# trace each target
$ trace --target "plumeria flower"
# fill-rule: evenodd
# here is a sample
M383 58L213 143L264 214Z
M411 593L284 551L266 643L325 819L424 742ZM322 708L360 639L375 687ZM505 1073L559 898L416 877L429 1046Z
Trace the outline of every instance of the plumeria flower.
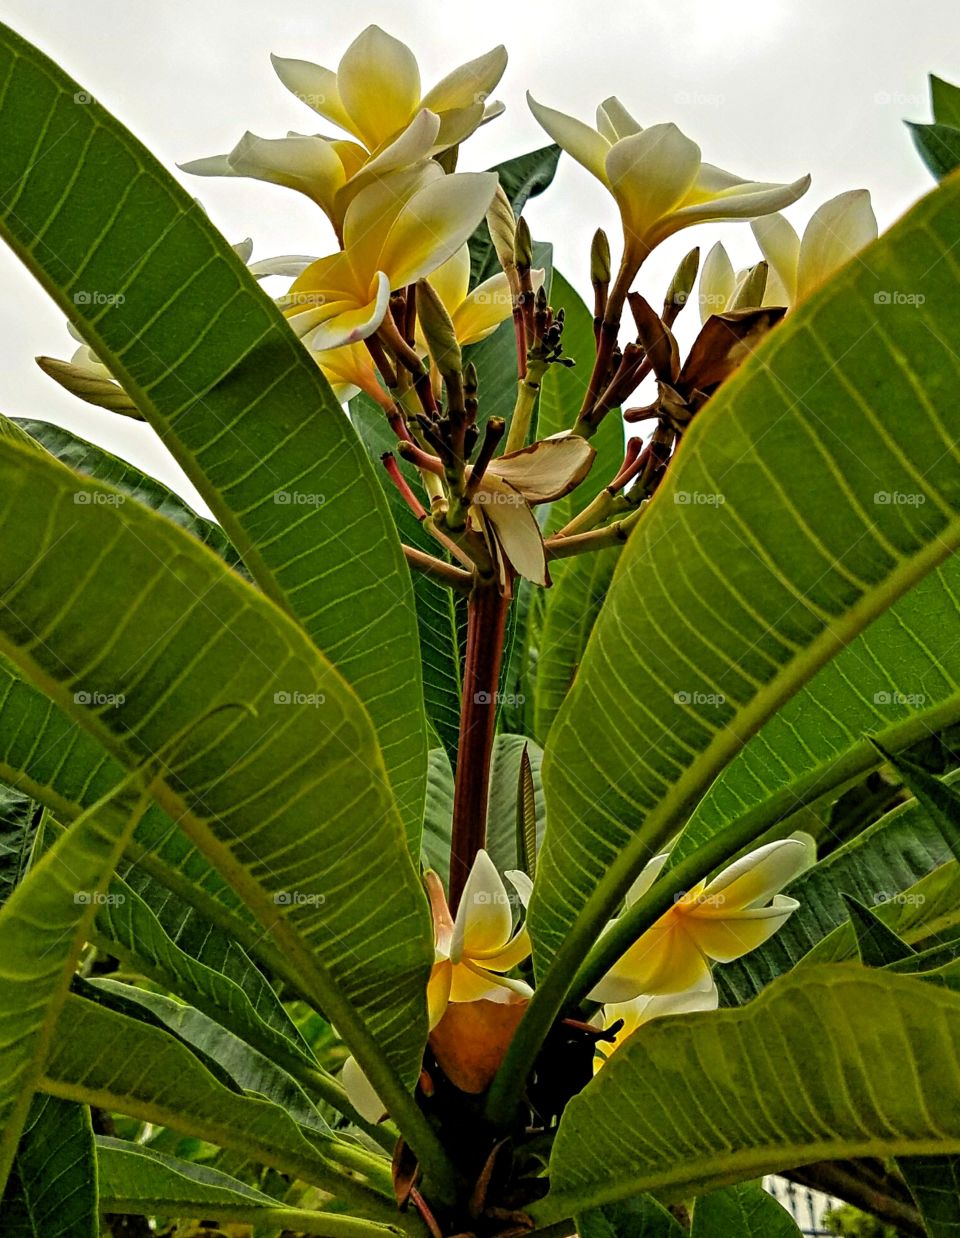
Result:
M353 136L371 153L378 153L397 138L424 108L439 116L439 128L434 140L434 150L442 151L465 140L479 125L503 111L502 104L486 104L487 95L497 86L507 65L507 52L502 45L454 70L423 96L418 64L410 48L375 25L369 26L350 44L334 71L304 60L272 56L273 65L284 86L319 114Z
M530 987L505 975L530 955L531 945L525 925L514 933L512 927L511 901L501 877L486 851L481 849L477 854L463 891L455 920L451 915L439 876L431 870L424 875L433 915L435 936L435 960L427 990L429 1022L431 1029L439 1023L450 1003L474 1002L481 999L508 1004L514 995L530 996ZM533 885L526 874L519 870L506 873L525 908Z
M878 227L868 190L852 190L840 194L821 205L808 222L801 240L788 221L778 213L753 223L754 234L771 268L771 277L764 304L794 305L813 293L839 268L878 236Z
M731 219L751 219L780 210L797 200L809 187L810 179L807 175L788 185L749 181L702 161L700 147L671 123L642 128L614 96L608 99L597 108L597 129L539 103L528 94L529 106L542 127L568 153L607 186L616 200L622 216L625 240L624 263L632 275L653 247L680 229L698 223Z
M393 413L394 402L379 381L378 372L364 343L360 342L322 351L309 350L329 383L337 400L343 405L348 402L361 390L373 399L386 411Z
M596 1068L600 1067L638 1028L656 1018L671 1015L716 1010L719 1003L719 994L712 976L708 973L695 987L681 992L654 996L642 995L628 1001L607 1003L602 1010L602 1024L604 1028L611 1028L618 1023L623 1022L612 1042L598 1042L597 1048L602 1057L596 1058Z
M296 190L306 195L326 213L340 238L344 214L351 200L360 189L374 181L388 179L391 174L420 165L435 152L441 118L424 108L398 138L373 157L364 147L353 141L292 133L283 138L267 140L247 131L229 154L200 159L180 165L181 170L194 175L244 177L257 179Z
M465 245L430 275L429 282L436 292L450 317L458 345L463 347L486 339L513 311L513 297L507 275L502 271L469 290L471 268L469 247ZM544 269L535 269L530 272L532 285L535 291L544 283L545 274ZM426 352L426 342L418 332L418 346L422 352Z
M793 899L777 893L808 867L812 857L813 840L802 836L770 843L735 861L709 882L701 882L683 896L629 948L591 993L591 999L605 1003L629 1001L642 994L656 996L679 993L706 985L712 961L726 963L742 957L768 940L800 905ZM666 861L666 854L653 858L625 899L628 907L650 888Z
M510 568L521 576L543 586L550 584L541 529L531 508L539 503L552 502L571 492L587 476L596 452L582 436L568 432L561 432L517 451L496 458L487 466L470 508L470 523L485 535L488 547L497 566L501 587L509 587Z
M401 174L388 184L374 183L360 191L346 210L343 227L343 250L315 262L295 281L286 297L279 300L296 332L314 349L324 350L361 340L373 334L383 322L391 293L430 274L462 246L485 215L498 183L496 173L444 174L437 164L431 163L420 169Z
M767 264L762 264L764 279L757 281L757 266L735 270L722 242L717 242L708 253L700 275L698 297L702 325L711 316L743 309L758 308L763 304L779 304L780 302L767 300L765 291L769 275Z

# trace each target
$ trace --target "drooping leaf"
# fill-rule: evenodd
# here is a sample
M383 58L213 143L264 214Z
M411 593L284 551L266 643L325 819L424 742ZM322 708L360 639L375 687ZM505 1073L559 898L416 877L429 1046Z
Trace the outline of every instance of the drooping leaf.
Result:
M960 186L950 183L928 196L879 241L791 314L692 423L666 479L626 545L574 685L558 717L544 766L550 819L529 919L540 972L562 945L571 960L598 934L647 858L672 835L721 769L783 703L875 618L946 558L960 540L960 484L955 466L956 408L947 397L960 353L960 318L950 263L939 260L951 245ZM880 291L910 286L925 303L883 303ZM917 410L908 426L901 413L906 404ZM907 492L910 502L879 500Z
M192 198L106 110L47 57L4 26L0 31L0 76L6 82L0 109L0 180L11 189L0 205L0 232L118 379L194 483L258 584L277 604L297 618L314 642L352 685L372 717L414 855L425 783L426 736L409 577L381 492L360 443L318 369L243 263ZM382 590L391 589L399 604L384 608Z
M656 1018L635 1032L565 1110L551 1157L551 1193L530 1209L538 1225L651 1190L662 1200L676 1199L813 1160L960 1152L960 1077L951 1046L960 1031L960 997L920 981L853 966L816 968L784 977L753 1003L742 1009Z
M169 759L155 795L192 841L227 878L287 958L301 985L350 1041L375 1034L388 1061L409 1081L416 1077L425 1031L423 983L433 953L428 913L369 718L351 688L283 612L178 528L119 493L78 477L57 462L12 444L1 443L0 476L5 536L0 546L0 588L9 590L0 618L0 647L119 762L129 766L193 726L191 742ZM98 635L105 627L114 634L107 646ZM77 577L77 563L93 565ZM377 873L383 888L372 893ZM44 631L42 647L32 637Z
M900 962L916 956L916 952L891 929L869 908L851 896L844 894L844 901L848 910L849 920L856 937L857 950L864 965L870 967L883 967L891 963Z
M954 1238L960 1228L960 1156L941 1156L937 1157L897 1157L897 1164L920 1212L928 1238Z
M528 744L525 744L521 754L517 792L517 853L519 867L532 878L535 876L536 858L539 843L536 801L536 793Z
M43 1095L35 1095L19 1143L5 1194L0 1202L0 1231L8 1238L100 1238L97 1164L89 1109L85 1106Z
M921 806L940 830L955 859L960 860L960 796L951 782L938 779L906 756L885 755Z
M776 1199L755 1182L743 1182L701 1196L695 1201L690 1238L801 1238L801 1231L792 1216Z

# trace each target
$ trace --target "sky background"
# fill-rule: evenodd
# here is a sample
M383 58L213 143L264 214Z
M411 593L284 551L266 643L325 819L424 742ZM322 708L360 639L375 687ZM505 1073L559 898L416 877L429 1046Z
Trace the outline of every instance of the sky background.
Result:
M460 170L482 169L548 141L525 106L525 89L549 105L590 121L598 102L615 93L643 125L673 120L702 147L704 159L756 180L789 181L810 171L812 191L786 213L799 229L822 201L847 188L869 188L882 231L932 185L901 119L929 119L927 72L960 81L960 9L955 0L919 0L906 10L901 0L554 0L545 5L522 0L355 0L351 5L321 0L140 0L4 0L2 19L47 52L136 134L203 204L230 241L253 237L255 258L294 252L322 254L333 248L330 227L315 206L294 192L248 180L203 180L176 172L175 163L228 151L247 128L269 138L294 130L330 132L330 126L283 88L270 66L270 52L335 67L347 44L367 25L375 22L414 48L425 90L450 69L503 41L511 59L496 96L507 105L507 113L472 137L461 152ZM69 358L73 347L60 312L9 252L0 245L0 338L3 342L0 412L56 421L141 465L202 505L150 430L75 400L42 375L32 359L39 353ZM531 203L526 213L536 238L554 242L556 264L581 291L589 291L588 249L598 224L617 236L617 212L602 186L565 156L551 190ZM747 224L693 228L667 241L646 264L640 286L656 304L677 262L692 244L724 241L737 267L759 258ZM681 319L688 340L696 315L691 308Z

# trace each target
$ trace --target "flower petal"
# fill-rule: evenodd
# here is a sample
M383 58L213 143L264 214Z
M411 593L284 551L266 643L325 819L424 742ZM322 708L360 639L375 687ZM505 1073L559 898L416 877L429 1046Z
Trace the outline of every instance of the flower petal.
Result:
M399 170L379 177L363 187L354 195L349 185L346 192L351 195L348 204L338 200L337 209L342 212L343 221L342 232L344 249L349 251L351 262L357 270L372 274L373 270L381 269L381 251L390 230L409 202L419 190L432 183L445 180L443 170L432 160L413 167Z
M735 272L723 243L718 241L709 251L703 265L700 276L698 295L701 323L705 323L710 316L724 311L734 291L736 280Z
M669 857L669 850L652 857L647 863L626 894L624 900L625 906L630 907L649 891L660 874Z
M499 45L488 52L461 65L438 82L422 99L422 105L436 112L444 112L468 107L479 102L483 103L502 78L508 59L505 46Z
M505 875L514 887L524 909L528 908L533 891L533 883L528 874L521 870L506 870Z
M587 476L597 452L582 436L571 432L563 432L494 459L487 468L486 477L496 477L509 483L529 503L534 504L553 501L567 495Z
M440 877L433 869L425 871L423 878L431 908L434 930L435 947L438 953L445 956L449 954L450 944L453 932L453 922Z
M722 918L732 912L761 905L791 882L810 864L811 848L804 839L788 838L768 844L749 853L730 865L707 884L696 907L692 908L690 914L718 915Z
M729 913L726 917L691 915L687 917L689 935L701 952L709 958L722 963L732 962L757 948L773 936L799 906L798 901L783 895L777 895L770 906Z
M393 288L402 287L428 275L449 258L466 242L483 219L496 191L498 181L496 173L462 173L443 176L430 182L411 196L395 219L384 241L377 268L388 273Z
M797 272L800 248L800 239L791 224L778 212L754 220L751 224L752 231L771 270L778 278L789 299L779 303L791 305L796 300L797 284ZM764 301L771 304L769 293L773 290L769 289Z
M674 213L674 219L678 221L674 229L696 223L728 219L751 219L778 211L798 200L809 187L811 177L805 176L790 184L776 184L747 182L720 193L706 200L679 207Z
M452 315L468 295L468 291L471 267L469 247L463 244L454 254L431 273L429 281L448 313Z
M377 1124L387 1115L387 1110L355 1058L349 1056L344 1063L341 1074L341 1082L351 1103L361 1116L370 1123Z
M440 117L433 111L422 108L396 139L388 144L364 165L359 175L364 179L373 174L379 175L416 164L427 157L435 147L441 123Z
M338 66L337 85L340 100L356 132L372 152L408 124L420 101L420 77L416 59L408 47L375 25L369 25L348 47Z
M615 96L611 96L599 105L597 112L597 126L600 133L612 144L624 138L641 132L642 128Z
M442 959L434 964L427 985L426 991L428 1014L428 1027L432 1030L439 1022L446 1010L451 997L454 968L448 959Z
M532 113L551 138L584 167L604 183L608 184L605 163L606 157L611 145L607 139L589 126L565 114L540 104L527 92L527 101Z
M642 993L651 994L675 993L703 984L709 971L709 965L692 934L688 932L684 917L673 907L631 946L590 993L590 999L605 1002L632 1000Z
M326 317L322 317L315 327L301 336L310 348L319 351L336 348L367 338L379 328L388 309L391 288L386 275L381 272L377 275L373 299L363 305L343 309Z
M248 270L257 278L269 276L298 277L317 260L315 256L303 255L283 255L248 263Z
M531 942L527 931L524 926L499 951L483 954L475 954L471 957L486 970L498 973L505 973L517 966L531 954Z
M455 919L449 956L457 964L461 959L479 953L499 951L511 939L512 919L509 897L499 873L486 851L481 849L477 854L463 890Z
M514 488L490 473L489 468L474 498L474 503L490 526L504 556L517 574L543 587L550 585L541 530L528 503Z
M274 69L284 86L299 99L328 120L349 132L356 133L339 96L336 73L311 62L293 58L287 58L271 55L271 59Z
M620 208L627 237L648 248L672 229L655 232L655 226L681 203L694 182L700 165L700 148L673 123L655 125L617 142L610 150L606 159L607 179Z
M877 238L878 227L868 190L853 190L841 194L821 205L811 218L804 232L800 246L797 270L797 299L801 300L810 295L837 270L868 244Z
M309 197L329 213L332 207L334 197L345 181L344 169L339 156L329 141L320 137L300 136L268 140L247 131L227 156L204 159L181 165L181 170L198 175L222 175L248 177L295 189Z
M461 346L478 342L492 333L501 322L511 316L513 309L513 295L507 275L501 271L476 287L459 302L451 315L457 339ZM538 288L543 282L544 270L539 269L530 271L534 288Z

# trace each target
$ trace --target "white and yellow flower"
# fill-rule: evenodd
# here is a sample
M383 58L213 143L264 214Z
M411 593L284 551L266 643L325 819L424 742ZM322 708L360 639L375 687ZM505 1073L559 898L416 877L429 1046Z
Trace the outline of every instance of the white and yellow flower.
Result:
M778 211L797 200L810 185L807 175L788 185L747 180L702 161L700 147L670 122L642 128L615 97L609 98L597 108L597 129L539 103L528 94L528 102L535 116L550 137L610 189L621 211L625 241L625 265L634 271L653 248L671 234L692 224L730 219L752 219Z
M722 242L716 242L708 253L701 270L698 289L698 295L701 323L705 323L711 316L742 309L755 309L765 305L781 303L769 301L764 290L766 285L757 283L754 278L757 267L747 267L736 272ZM765 275L769 283L769 270Z
M808 222L801 239L788 221L778 214L754 221L753 231L771 271L764 304L792 306L811 295L838 269L878 236L878 227L868 190L845 191L821 205Z
M602 1014L602 1025L606 1030L621 1022L613 1041L598 1042L597 1048L601 1056L596 1059L597 1068L628 1040L640 1027L654 1019L664 1016L716 1010L719 1003L719 995L712 975L707 974L695 987L681 992L658 995L642 995L629 1001L608 1003L604 1006Z
M297 333L315 350L326 350L367 338L379 328L387 311L390 293L432 273L464 244L486 212L497 186L496 173L444 174L436 163L428 163L424 168L401 173L388 184L373 183L359 192L346 210L343 226L343 250L310 264L279 302Z
M408 46L372 24L351 43L334 71L304 60L272 56L273 64L281 81L293 94L326 119L355 137L370 153L377 153L397 138L424 108L439 117L439 127L434 139L434 150L441 151L465 140L482 123L503 111L501 104L486 104L487 97L500 81L507 63L507 52L501 45L452 71L425 94L421 94L421 80L417 60Z
M450 317L458 345L462 347L484 340L513 313L513 297L507 275L502 271L469 290L471 268L469 249L466 244L429 276L429 281ZM542 285L546 273L541 269L531 270L531 279L535 291ZM421 352L426 352L426 343L419 331L417 342Z
M589 995L594 1000L606 1003L629 1001L641 995L656 996L680 993L707 985L712 962L730 963L765 943L786 921L800 904L778 892L810 865L813 842L802 835L768 844L735 861L709 882L701 882L683 896L627 950ZM650 888L666 861L666 854L652 859L626 898L628 907Z
M297 190L315 202L329 218L339 237L345 212L354 195L371 182L390 178L392 174L422 165L435 151L441 118L427 110L421 110L398 138L372 157L364 147L353 141L292 133L283 138L269 139L247 132L228 154L200 159L180 165L182 171L198 176L222 176L251 178Z

